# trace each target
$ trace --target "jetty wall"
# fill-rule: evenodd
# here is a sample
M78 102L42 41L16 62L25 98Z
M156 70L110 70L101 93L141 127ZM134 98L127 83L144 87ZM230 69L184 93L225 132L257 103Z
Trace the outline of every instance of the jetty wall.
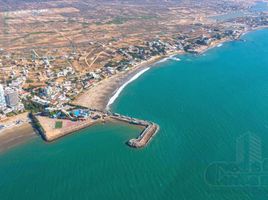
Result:
M127 123L134 125L141 126L145 128L143 130L137 138L130 139L127 143L128 146L135 148L141 148L147 145L153 137L159 130L159 126L156 124L152 122L147 121L134 118L118 114L115 113L110 116L112 119Z

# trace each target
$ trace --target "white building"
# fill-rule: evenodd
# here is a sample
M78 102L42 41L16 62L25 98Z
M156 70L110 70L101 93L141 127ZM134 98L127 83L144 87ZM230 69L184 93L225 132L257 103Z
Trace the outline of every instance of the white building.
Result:
M4 85L0 84L0 109L2 109L6 107L5 95L3 86Z
M5 97L7 106L8 106L12 108L17 106L19 102L19 98L18 91L10 88L9 88L5 90Z
M53 90L51 86L48 86L44 88L43 91L43 92L46 97L50 97L52 94Z

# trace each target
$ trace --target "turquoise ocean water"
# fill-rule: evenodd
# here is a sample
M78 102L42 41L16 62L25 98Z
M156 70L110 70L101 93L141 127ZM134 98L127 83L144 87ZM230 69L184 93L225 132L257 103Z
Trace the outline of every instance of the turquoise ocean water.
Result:
M170 60L157 64L125 89L112 107L113 111L132 116L153 121L160 125L161 130L146 148L139 150L129 148L124 144L127 140L139 134L139 130L126 125L112 124L100 125L84 130L61 139L48 145L38 138L0 155L0 200L25 199L29 200L34 199L116 199L142 199L159 200L165 199L200 200L260 200L268 198L267 163L264 158L268 158L268 30L259 30L243 36L246 42L238 41L226 43L222 46L210 50L203 55L195 56L188 55L180 56L181 61ZM248 162L259 160L260 164L251 169L237 167L236 160ZM240 138L249 138L248 145L240 145L245 141ZM216 164L219 170L210 170Z

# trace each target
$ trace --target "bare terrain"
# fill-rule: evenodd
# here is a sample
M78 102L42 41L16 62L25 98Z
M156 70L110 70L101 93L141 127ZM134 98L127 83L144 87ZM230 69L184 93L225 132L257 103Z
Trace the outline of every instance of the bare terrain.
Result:
M206 27L216 27L226 26L226 24L218 23L208 16L212 16L239 10L245 10L253 4L253 0L242 1L236 0L214 1L210 0L202 1L165 1L161 0L153 1L112 1L104 0L100 1L88 0L74 0L56 1L48 0L34 1L28 0L18 1L14 0L8 1L0 0L0 47L11 54L11 58L18 58L22 57L26 59L34 55L35 57L52 56L62 59L57 59L53 64L53 69L59 69L63 66L69 65L77 71L81 73L91 71L99 68L106 64L108 60L118 61L122 60L122 56L116 53L116 49L127 47L131 45L143 45L145 41L150 41L154 39L161 39L164 41L169 41L179 34L190 34L194 37L206 33ZM4 71L9 75L10 62L2 58L2 66L8 68ZM63 59L62 56L68 56L72 53L76 53L73 60ZM46 75L42 74L38 74L39 81L46 81ZM23 60L19 63L25 65L30 63ZM34 79L36 74L33 71L32 78Z

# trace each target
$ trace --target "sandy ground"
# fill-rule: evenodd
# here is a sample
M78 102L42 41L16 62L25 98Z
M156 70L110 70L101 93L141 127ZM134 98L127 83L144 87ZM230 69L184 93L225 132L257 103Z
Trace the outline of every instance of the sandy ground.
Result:
M26 120L28 119L28 115L29 113L27 112L25 112L11 117L6 118L5 120L1 121L0 122L1 125L5 125L14 121L19 120Z
M32 138L38 137L37 136L37 135L34 131L30 123L24 123L23 125L10 129L5 130L0 133L0 154L5 151L17 145L25 142Z
M25 142L32 138L37 137L37 135L34 131L30 123L29 122L28 113L26 112L12 117L10 117L0 122L1 125L9 125L18 120L22 120L24 122L18 125L13 125L0 131L0 153L5 151L17 145Z

